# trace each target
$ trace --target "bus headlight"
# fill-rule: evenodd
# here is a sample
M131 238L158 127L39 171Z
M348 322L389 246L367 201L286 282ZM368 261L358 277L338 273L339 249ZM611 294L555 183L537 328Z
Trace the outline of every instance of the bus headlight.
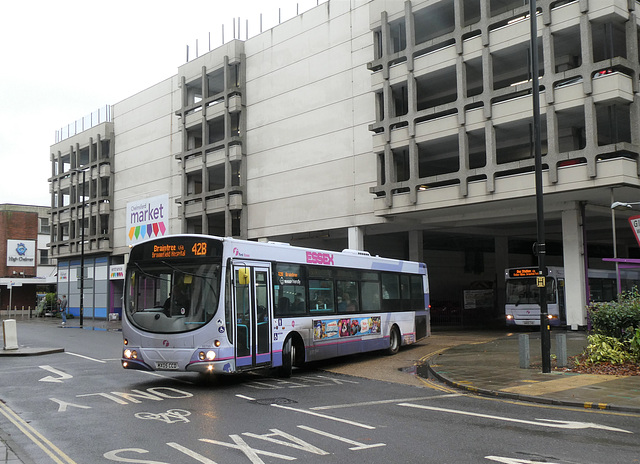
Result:
M215 340L214 342L214 346L216 347L220 347L221 343L219 340Z
M511 320L513 319L513 315L509 314L507 316L506 314L506 318L507 320Z
M123 354L126 359L137 359L138 356L136 350L126 349Z
M204 351L200 351L199 354L199 359L202 361L206 360L211 361L215 359L215 355L216 356L214 351L208 351L205 353Z
M123 343L126 347L128 344L128 339L125 338L123 341Z
M548 314L548 319L551 320L557 318L557 316L550 314Z

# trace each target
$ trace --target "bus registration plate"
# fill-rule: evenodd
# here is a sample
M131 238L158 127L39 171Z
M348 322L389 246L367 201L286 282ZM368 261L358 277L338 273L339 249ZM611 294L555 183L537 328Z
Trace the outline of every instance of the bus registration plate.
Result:
M534 325L535 323L535 321L523 321L523 324L526 325Z
M178 363L176 362L156 362L156 368L159 369L172 369L174 370L178 368Z

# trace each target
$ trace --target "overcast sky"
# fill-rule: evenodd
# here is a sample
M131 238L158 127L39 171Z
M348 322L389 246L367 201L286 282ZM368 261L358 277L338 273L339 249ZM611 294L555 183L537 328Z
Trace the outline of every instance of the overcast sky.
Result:
M55 143L55 132L97 110L116 103L177 73L177 67L185 63L187 45L191 59L195 58L196 40L200 56L209 50L209 36L212 50L222 44L222 28L224 24L225 43L233 38L233 27L240 17L240 38L245 40L247 19L249 38L259 33L261 13L263 31L277 25L279 18L284 21L327 0L191 0L183 3L158 0L111 0L107 3L88 0L32 0L4 2L0 22L0 204L7 203L50 206L48 179L51 175L50 146Z

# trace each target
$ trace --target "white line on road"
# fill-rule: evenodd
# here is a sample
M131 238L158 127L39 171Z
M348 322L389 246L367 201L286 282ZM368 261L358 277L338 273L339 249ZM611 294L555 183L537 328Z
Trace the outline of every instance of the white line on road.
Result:
M106 363L106 361L100 360L83 355L75 353L69 352L64 352L67 354L71 355L85 359L96 362L101 363Z
M583 422L553 420L545 419L527 420L496 416L457 410L448 409L429 406L406 403L401 403L400 406L457 414L497 420L527 424L553 428L572 429L582 429L591 428L612 431L627 433L634 433L626 430L592 423Z
M289 410L302 413L335 421L340 422L359 427L367 429L375 429L375 427L364 424L357 422L344 419L332 416L325 415L308 410L300 409L281 405L275 404L271 404L271 406L278 408Z
M310 427L303 425L298 425L299 428L324 436L350 444L355 446L348 448L351 450L356 451L378 447L386 446L386 443L365 444L340 436L323 431Z
M184 383L189 385L193 385L195 383L194 382L178 378L165 375L155 372L138 370L135 372L139 372L150 376L161 377L159 378L169 379L173 381L178 382Z
M406 398L373 401L344 404L334 405L330 405L314 407L310 408L310 410L320 410L337 409L341 409L349 407L358 407L382 404L394 403L412 401L418 401L434 399L464 396L459 393L451 393L453 394L439 395L426 397Z

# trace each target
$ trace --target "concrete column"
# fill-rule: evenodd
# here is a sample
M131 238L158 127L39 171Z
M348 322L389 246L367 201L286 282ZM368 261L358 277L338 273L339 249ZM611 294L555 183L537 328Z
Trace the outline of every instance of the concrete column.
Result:
M424 262L423 236L423 232L420 230L411 230L408 232L409 256L409 260L419 262Z
M586 326L586 288L584 262L583 235L579 205L575 203L572 208L562 212L563 262L564 260L566 312L568 324L572 330L577 330L579 326Z
M508 237L498 236L494 238L495 253L496 285L494 291L496 306L496 315L500 314L504 321L504 311L506 299L505 290L506 285L504 271L509 267L508 252Z
M364 230L359 227L349 227L348 230L348 248L353 250L357 250L364 251Z

